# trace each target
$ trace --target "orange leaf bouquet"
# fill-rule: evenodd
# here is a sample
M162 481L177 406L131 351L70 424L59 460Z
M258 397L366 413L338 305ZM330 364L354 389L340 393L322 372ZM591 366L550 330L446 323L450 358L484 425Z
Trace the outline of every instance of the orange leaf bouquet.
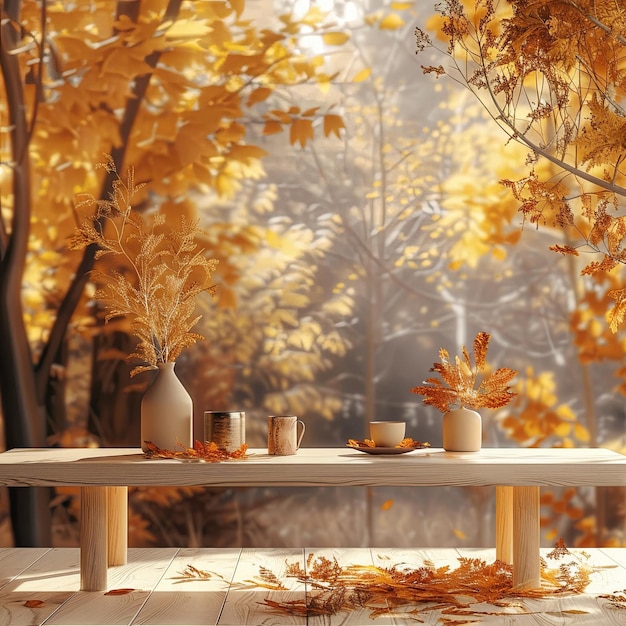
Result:
M509 368L501 368L490 374L484 374L480 384L476 387L479 376L487 367L486 357L491 336L484 331L478 333L474 341L473 352L473 364L465 347L462 347L462 357L456 356L452 362L447 349L439 349L440 363L435 363L430 370L436 372L440 378L431 377L425 380L423 385L412 387L411 392L424 396L423 403L435 407L443 413L459 407L471 409L489 408L493 409L503 407L516 395L508 385L518 372Z

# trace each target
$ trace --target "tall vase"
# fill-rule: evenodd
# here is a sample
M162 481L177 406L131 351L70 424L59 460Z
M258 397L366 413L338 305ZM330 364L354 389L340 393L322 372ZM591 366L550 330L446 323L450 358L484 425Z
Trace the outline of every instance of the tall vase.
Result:
M482 420L480 414L475 411L461 407L447 412L443 416L443 448L448 451L465 452L475 452L481 449L482 441Z
M158 364L159 371L153 383L143 396L141 403L141 445L143 450L147 451L146 442L150 442L162 449L175 450L181 445L188 447L193 446L193 406L191 397L174 372L175 362Z

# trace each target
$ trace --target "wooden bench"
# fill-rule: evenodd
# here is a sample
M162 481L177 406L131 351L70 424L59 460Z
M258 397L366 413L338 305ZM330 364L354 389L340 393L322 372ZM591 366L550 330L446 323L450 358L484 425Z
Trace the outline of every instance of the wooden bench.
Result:
M496 486L496 536L494 540L497 559L513 564L514 583L522 588L540 587L540 551L539 498L540 486L626 486L626 456L604 449L484 449L476 453L453 453L438 449L423 449L400 455L369 455L347 448L300 449L295 456L269 456L266 450L250 450L247 459L217 463L192 463L166 459L146 459L139 449L15 449L0 454L0 485L19 487L40 486L81 486L81 589L87 591L107 589L107 567L127 563L127 486L173 486L197 485L238 487L265 486L305 487L310 486Z

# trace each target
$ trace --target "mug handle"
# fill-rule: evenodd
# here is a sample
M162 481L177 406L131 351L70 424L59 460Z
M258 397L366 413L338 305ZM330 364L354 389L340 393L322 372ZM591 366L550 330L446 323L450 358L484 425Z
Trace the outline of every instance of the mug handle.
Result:
M299 420L297 420L297 427L298 425L302 427L300 432L298 436L296 449L300 448L300 445L303 438L306 427L303 421Z

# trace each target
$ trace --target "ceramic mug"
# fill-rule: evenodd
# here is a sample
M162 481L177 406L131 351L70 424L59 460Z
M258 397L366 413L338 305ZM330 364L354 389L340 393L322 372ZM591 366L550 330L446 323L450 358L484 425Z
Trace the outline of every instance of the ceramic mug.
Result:
M406 423L403 421L373 421L369 423L370 427L370 437L375 443L377 447L394 447L402 442L405 436Z
M241 411L204 411L204 442L214 442L221 449L231 452L235 451L241 447L245 442L245 412Z
M290 415L286 416L268 416L268 453L271 455L294 455L300 446L305 430L305 424L295 416Z

